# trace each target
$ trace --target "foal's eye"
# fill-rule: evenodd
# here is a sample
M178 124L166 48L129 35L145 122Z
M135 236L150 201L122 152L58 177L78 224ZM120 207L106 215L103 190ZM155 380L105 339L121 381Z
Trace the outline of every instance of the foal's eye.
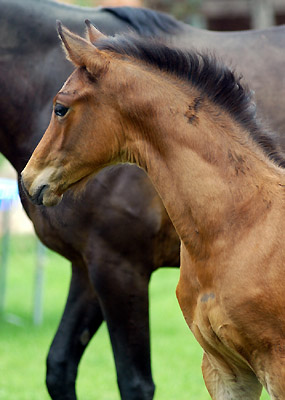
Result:
M54 112L57 116L61 117L65 116L65 115L69 109L69 108L64 106L61 104L57 103L54 108Z

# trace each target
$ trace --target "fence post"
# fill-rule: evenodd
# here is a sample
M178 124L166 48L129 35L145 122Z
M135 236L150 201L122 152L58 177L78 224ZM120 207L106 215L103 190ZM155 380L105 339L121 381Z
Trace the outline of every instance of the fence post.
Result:
M40 325L43 320L43 305L44 289L44 268L46 256L46 248L37 238L36 261L35 277L34 288L34 302L33 317L33 321L35 325Z
M7 275L8 255L9 251L10 231L10 211L5 209L2 213L2 238L1 243L0 266L0 311L1 315L4 312L6 296L6 281Z
M251 6L251 28L254 29L262 29L275 25L275 19L274 6L272 0L251 0L250 4Z

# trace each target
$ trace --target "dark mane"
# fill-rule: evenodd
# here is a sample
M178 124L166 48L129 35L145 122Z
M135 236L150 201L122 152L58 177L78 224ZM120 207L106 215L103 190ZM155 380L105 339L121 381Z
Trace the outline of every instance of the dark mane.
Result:
M146 40L135 35L119 35L102 39L95 44L99 49L114 52L124 56L129 56L155 67L162 71L165 71L189 82L215 103L230 113L233 118L240 124L247 129L251 136L262 148L266 155L280 166L285 168L285 157L282 152L279 145L277 135L266 131L259 122L256 117L256 106L252 98L252 93L245 84L241 84L241 77L238 77L233 71L210 54L201 54L197 52L184 50L170 47L163 43L153 39Z
M171 35L180 33L183 31L184 27L183 23L179 22L169 15L165 13L155 11L148 9L142 8L120 7L104 7L102 10L106 11L114 15L118 18L124 21L129 24L131 28L140 35L147 36L158 36L162 34L171 34Z

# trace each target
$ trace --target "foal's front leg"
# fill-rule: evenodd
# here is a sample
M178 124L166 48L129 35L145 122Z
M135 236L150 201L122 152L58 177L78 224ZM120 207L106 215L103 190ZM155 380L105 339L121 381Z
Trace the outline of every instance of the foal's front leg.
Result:
M103 320L101 309L93 288L89 280L87 269L84 265L76 265L72 264L72 277L67 301L63 315L60 324L49 351L47 362L47 371L46 382L49 393L53 400L76 400L75 384L79 362L87 345L101 324Z
M211 280L206 289L201 288L201 281L197 277L197 270L195 270L195 265L189 257L183 243L181 246L181 260L180 277L177 289L177 296L182 312L189 327L192 331L196 339L202 347L205 352L203 357L202 370L205 383L212 400L259 400L262 392L262 386L257 377L246 361L242 359L236 351L234 346L230 347L228 343L223 341L211 324L209 316L213 314L215 323L222 327L221 323L227 320L218 305L214 288L210 286ZM229 334L230 342L234 337ZM229 326L227 322L224 326Z
M262 392L262 386L253 371L249 369L232 366L232 368L225 368L226 363L221 361L215 357L214 359L210 354L204 353L202 367L203 375L206 386L213 400L259 400Z

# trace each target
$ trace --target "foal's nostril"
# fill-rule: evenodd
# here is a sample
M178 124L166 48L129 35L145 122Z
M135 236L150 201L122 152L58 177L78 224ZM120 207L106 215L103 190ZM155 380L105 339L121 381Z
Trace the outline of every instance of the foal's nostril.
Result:
M30 197L31 201L35 204L39 205L43 205L43 198L45 190L50 186L48 185L43 185L39 187L33 196Z

